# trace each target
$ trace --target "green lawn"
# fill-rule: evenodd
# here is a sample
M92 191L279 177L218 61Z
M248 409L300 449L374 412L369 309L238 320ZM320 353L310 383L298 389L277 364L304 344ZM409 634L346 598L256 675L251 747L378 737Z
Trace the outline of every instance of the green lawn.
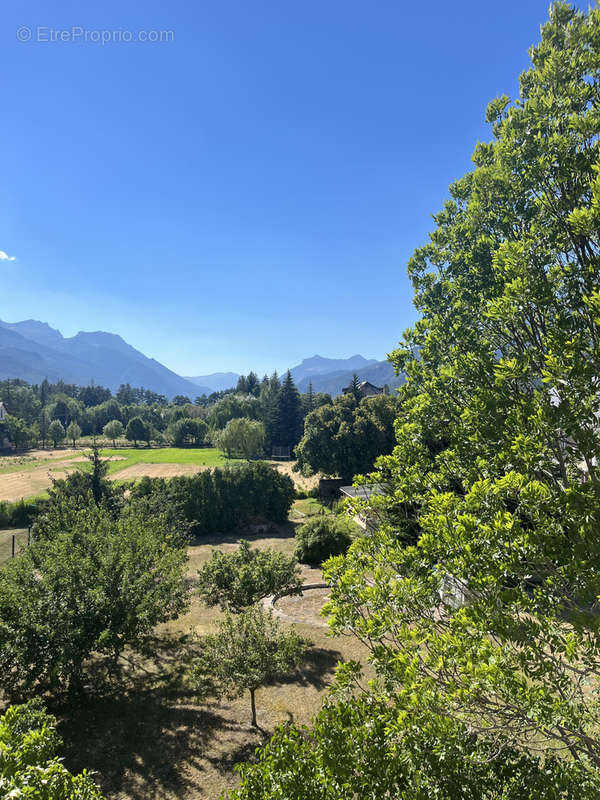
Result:
M138 464L187 464L211 467L224 466L232 463L236 463L236 459L226 459L222 452L215 448L159 448L155 449L144 447L135 448L103 449L99 452L103 458L113 456L119 458L109 464L109 473L113 473Z

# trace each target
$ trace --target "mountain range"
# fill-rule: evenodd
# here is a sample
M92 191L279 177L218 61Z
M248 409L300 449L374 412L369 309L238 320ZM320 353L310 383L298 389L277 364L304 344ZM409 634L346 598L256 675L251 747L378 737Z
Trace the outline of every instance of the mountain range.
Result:
M116 391L123 382L136 387L144 387L171 397L180 394L195 396L198 392L196 386L153 359L147 357L127 343L118 335L102 332L81 332L67 339L57 330L44 323L33 320L14 323L0 322L0 378L21 378L31 383L39 383L45 378L52 382L61 379L65 382L86 385L93 382Z
M237 373L229 372L187 377L180 376L155 360L146 356L128 344L119 335L103 332L80 332L72 337L65 337L46 323L32 319L14 323L0 322L0 379L19 378L38 385L45 378L52 382L62 379L66 383L88 385L92 382L108 387L114 392L124 383L153 390L170 398L179 393L190 397L234 387L239 377ZM345 359L330 359L316 355L289 369L301 393L306 392L310 382L315 392L328 392L333 395L339 394L357 372L360 378L380 386L387 384L393 389L404 381L403 376L395 376L391 363L355 355Z

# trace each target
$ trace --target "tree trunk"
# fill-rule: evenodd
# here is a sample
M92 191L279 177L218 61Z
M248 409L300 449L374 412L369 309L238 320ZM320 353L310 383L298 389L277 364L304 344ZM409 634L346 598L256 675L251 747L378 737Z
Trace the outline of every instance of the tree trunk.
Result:
M255 689L251 688L250 691L251 700L252 720L252 724L254 727L258 727L257 722L256 714L255 695Z

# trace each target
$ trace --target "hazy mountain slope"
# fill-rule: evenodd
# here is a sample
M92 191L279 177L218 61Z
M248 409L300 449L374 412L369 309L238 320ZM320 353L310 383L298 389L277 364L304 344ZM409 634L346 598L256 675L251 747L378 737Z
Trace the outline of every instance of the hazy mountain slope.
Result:
M80 332L75 337L66 338L43 323L29 321L11 324L0 322L0 377L20 377L36 384L46 377L53 382L61 378L65 382L86 385L93 381L116 391L121 383L129 383L133 386L146 388L171 397L177 394L184 394L193 398L198 392L196 386L126 343L120 336L101 332ZM25 331L29 336L21 335Z
M32 383L39 383L46 377L51 381L62 379L67 383L81 382L81 375L88 375L88 365L79 359L69 356L37 342L26 338L14 330L6 329L0 322L0 379L21 378ZM86 379L84 383L88 383L90 379Z
M197 386L197 394L202 394L203 392L207 394L218 391L222 391L236 386L240 374L229 372L218 372L212 374L190 377L186 377L187 380L193 383Z
M308 375L300 380L297 385L300 392L306 392L311 381L314 392L326 392L334 396L340 394L344 388L348 386L355 372L361 381L366 380L377 386L383 387L386 383L392 390L404 383L405 377L395 375L393 366L387 361L376 362L370 361L367 366L343 370L338 370L323 374Z
M51 328L48 324L34 320L27 320L15 323L8 323L0 321L0 326L6 329L11 330L32 341L45 346L53 347L60 343L63 339L62 334L58 330Z
M355 355L345 359L331 359L316 355L312 357L305 359L298 365L290 369L292 377L298 386L304 380L319 375L330 375L337 372L344 371L356 372L378 362L374 359L367 359L360 355Z

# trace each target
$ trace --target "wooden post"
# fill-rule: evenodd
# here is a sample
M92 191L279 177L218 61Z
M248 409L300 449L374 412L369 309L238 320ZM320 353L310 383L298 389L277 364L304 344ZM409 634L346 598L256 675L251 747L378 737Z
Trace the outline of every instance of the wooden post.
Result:
M15 554L15 536L13 533L12 538L12 551L11 558L13 558L14 560Z
M27 543L29 548L31 541L31 525L29 525L28 528L28 538Z

